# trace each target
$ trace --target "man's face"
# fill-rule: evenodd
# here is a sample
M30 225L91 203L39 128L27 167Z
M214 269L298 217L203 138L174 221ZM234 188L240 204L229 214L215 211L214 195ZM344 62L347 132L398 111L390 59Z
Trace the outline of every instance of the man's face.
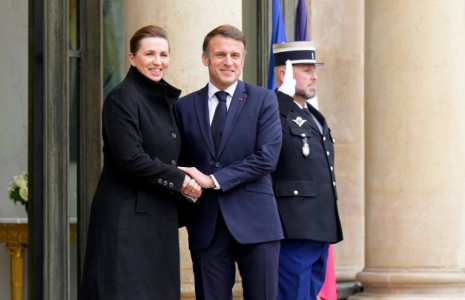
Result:
M209 41L208 48L209 58L204 54L202 54L202 60L205 66L208 66L210 80L212 84L221 90L224 90L237 81L241 74L242 69L245 57L244 56L244 44L238 40L220 35L216 35Z
M293 65L293 71L294 79L296 80L295 95L302 97L307 100L312 98L316 96L316 82L318 78L316 74L316 69L315 65L311 64L305 65Z

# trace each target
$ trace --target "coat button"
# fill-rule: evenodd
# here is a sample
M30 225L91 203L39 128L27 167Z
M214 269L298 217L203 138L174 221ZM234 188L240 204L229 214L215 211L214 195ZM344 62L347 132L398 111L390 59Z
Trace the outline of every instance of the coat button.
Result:
M163 180L163 185L166 186L167 186L168 182L165 180L164 182Z
M176 133L172 132L171 135L173 139L176 139L177 136Z
M330 170L333 171L335 169L331 166L330 165Z
M170 189L171 188L175 187L174 186L174 185L171 181L169 184Z
M324 135L323 137L323 141L326 141L326 137Z
M328 157L330 154L330 152L328 151L326 153Z
M302 137L306 137L305 133L302 133L301 135Z
M171 165L176 166L176 160L171 160Z
M160 177L158 180L159 185L160 184L164 183L163 182L163 181Z
M216 162L215 167L218 168L220 167L220 163L218 162Z
M333 186L336 186L336 184L333 180Z
M298 191L296 189L294 192L294 195L298 195Z

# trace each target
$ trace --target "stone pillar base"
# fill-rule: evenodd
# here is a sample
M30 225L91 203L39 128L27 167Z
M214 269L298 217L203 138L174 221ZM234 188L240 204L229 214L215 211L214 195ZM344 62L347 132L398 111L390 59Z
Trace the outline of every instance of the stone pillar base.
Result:
M456 299L465 299L465 273L462 271L452 272L454 271L436 271L428 270L404 271L396 270L391 272L366 269L357 274L357 280L361 281L364 289L363 293L349 297L349 300L364 300L371 299L382 300L387 299L403 300Z

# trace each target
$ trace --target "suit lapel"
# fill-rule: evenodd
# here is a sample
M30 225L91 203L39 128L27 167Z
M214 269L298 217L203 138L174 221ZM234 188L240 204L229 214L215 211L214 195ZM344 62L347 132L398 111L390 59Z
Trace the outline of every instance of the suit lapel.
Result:
M218 158L223 151L228 140L232 132L236 122L245 103L247 99L247 95L245 90L245 86L243 82L239 80L234 94L231 101L228 111L223 131L218 148Z
M211 130L209 119L208 98L208 85L200 90L197 94L195 100L194 98L195 104L195 108L202 135L212 156L215 157L215 152L213 140Z

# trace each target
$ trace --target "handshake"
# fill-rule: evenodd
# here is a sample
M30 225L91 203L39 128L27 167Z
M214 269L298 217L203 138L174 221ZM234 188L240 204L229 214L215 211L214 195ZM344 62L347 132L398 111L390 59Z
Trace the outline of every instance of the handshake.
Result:
M190 197L195 202L201 195L204 188L212 188L216 186L216 185L212 177L204 174L194 167L178 167L183 171L187 174L186 175L182 187L181 192L186 196Z

